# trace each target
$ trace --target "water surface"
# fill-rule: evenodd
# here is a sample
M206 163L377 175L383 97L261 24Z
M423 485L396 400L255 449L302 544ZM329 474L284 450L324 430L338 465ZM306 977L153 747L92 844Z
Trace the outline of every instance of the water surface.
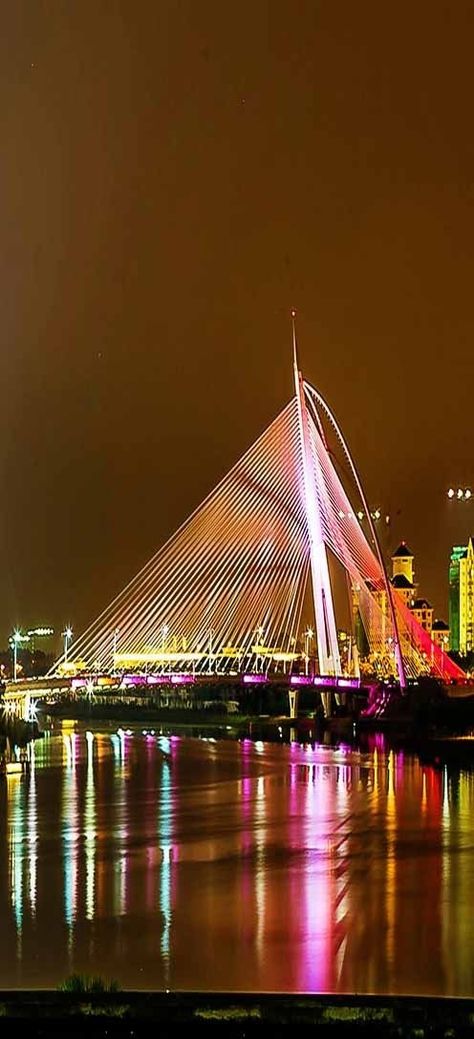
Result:
M474 995L474 774L421 765L416 757L387 751L381 737L374 737L367 753L353 749L144 735L138 729L130 736L104 730L86 734L82 726L64 722L61 732L36 743L30 775L0 780L0 987L54 987L71 972L99 973L132 988Z

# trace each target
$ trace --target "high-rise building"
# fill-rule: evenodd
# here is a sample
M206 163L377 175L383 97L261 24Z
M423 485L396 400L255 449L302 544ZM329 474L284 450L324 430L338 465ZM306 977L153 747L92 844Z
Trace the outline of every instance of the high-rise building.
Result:
M449 620L451 648L464 656L474 650L474 550L473 537L470 537L467 546L454 546L451 555L449 571Z
M454 546L451 555L449 569L449 624L451 636L451 649L459 652L460 631L459 618L459 595L460 561L464 554L465 550L465 546Z

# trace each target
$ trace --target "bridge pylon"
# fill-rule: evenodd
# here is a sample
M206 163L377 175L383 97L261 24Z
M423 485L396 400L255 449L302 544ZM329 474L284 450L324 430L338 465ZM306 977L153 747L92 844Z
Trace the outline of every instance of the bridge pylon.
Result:
M303 489L310 556L311 579L320 672L327 675L342 675L334 608L326 545L323 536L318 498L321 475L318 457L312 448L303 378L298 364L295 311L292 311L293 351L293 361L295 390L298 408L303 478Z

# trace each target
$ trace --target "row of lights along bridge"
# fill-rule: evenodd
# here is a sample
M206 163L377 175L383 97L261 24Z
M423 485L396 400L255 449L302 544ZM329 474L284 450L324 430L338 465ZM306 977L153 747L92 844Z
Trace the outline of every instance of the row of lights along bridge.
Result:
M249 641L257 643L242 650L242 658L255 657L254 667L257 672L263 671L265 657L268 653L261 644L265 633L264 626L260 626L251 633ZM16 682L19 669L18 652L31 639L31 633L25 634L16 629L12 634L9 641L13 652L13 677ZM308 674L311 655L311 645L314 638L314 630L308 626L302 633L304 665L306 674ZM73 629L69 626L62 632L63 644L63 669L67 670L69 662L69 649L73 634ZM208 634L208 645L202 654L203 658L208 657L208 672L212 674L214 657L213 644L214 630L210 628ZM160 629L162 655L165 656L169 646L170 626L164 623ZM116 659L120 632L117 627L112 635L111 653L112 671L116 670ZM53 629L39 629L41 633L54 634ZM292 639L293 644L296 645L296 639ZM163 668L166 663L163 659Z

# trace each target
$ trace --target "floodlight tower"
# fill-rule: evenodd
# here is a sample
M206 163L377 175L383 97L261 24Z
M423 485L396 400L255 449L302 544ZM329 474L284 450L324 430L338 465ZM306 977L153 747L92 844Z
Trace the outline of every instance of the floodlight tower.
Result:
M63 633L64 643L64 664L67 665L68 661L68 651L70 642L72 638L73 632L71 626L67 625Z
M318 486L321 480L318 461L312 449L308 413L306 403L303 378L298 365L295 314L292 310L293 356L295 388L298 408L306 520L310 549L310 560L314 609L320 674L342 675L329 570L325 543L323 539L318 501Z
M22 639L21 633L19 630L15 629L11 638L11 643L13 647L13 659L14 663L13 670L13 676L15 683L17 679L18 665L18 646Z

